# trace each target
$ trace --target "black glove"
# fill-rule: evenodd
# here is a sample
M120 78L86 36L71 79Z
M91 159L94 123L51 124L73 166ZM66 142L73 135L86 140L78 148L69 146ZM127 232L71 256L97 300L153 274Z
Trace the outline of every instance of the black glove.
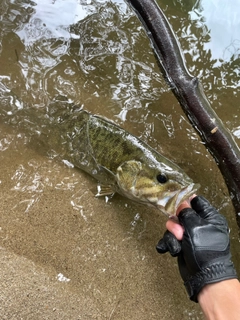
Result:
M184 233L182 241L178 241L172 233L166 231L163 237L159 242L156 249L160 253L170 252L172 256L178 256L178 262L179 270L190 298L193 301L198 302L197 297L201 289L207 284L214 283L229 279L238 278L231 259L229 235L229 231L226 219L202 196L196 196L191 202L192 208L186 208L181 211L178 217L180 223L184 229Z

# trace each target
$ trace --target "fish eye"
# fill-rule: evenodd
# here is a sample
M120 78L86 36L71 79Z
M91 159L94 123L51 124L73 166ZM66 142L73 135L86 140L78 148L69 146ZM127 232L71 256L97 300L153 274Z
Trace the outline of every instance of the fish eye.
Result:
M156 176L158 182L162 184L166 183L168 179L166 175L161 173L162 174L158 174L157 177Z

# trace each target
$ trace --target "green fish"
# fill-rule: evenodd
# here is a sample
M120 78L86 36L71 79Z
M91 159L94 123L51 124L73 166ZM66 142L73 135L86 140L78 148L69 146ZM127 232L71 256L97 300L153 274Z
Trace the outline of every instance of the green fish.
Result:
M112 195L116 192L126 197L139 203L149 205L158 209L168 216L175 215L177 208L181 202L188 198L197 191L199 185L194 183L178 166L166 158L135 136L111 122L105 119L80 109L69 115L56 117L54 119L55 123L49 132L47 139L49 144L67 160L72 163L75 167L82 169L96 179L101 184L97 196L108 196Z

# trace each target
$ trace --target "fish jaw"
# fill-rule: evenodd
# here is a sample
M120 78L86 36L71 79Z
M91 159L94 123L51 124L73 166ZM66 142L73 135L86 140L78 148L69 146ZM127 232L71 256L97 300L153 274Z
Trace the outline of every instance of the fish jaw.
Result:
M198 189L199 189L200 185L198 184L191 183L190 185L182 187L180 190L174 191L170 191L163 193L160 195L153 195L155 196L146 195L143 197L144 196L138 192L133 186L131 189L131 193L134 197L134 198L130 196L130 198L134 199L136 202L136 200L140 203L147 204L154 207L163 212L166 216L171 217L176 215L176 213L177 209L182 202L189 199L193 194L195 194Z
M164 214L170 217L176 215L177 208L178 208L183 201L187 200L194 194L195 194L200 187L200 186L201 185L193 183L189 185L184 187L178 191L177 192L173 192L172 195L158 200L157 204L156 202L156 207L161 210Z

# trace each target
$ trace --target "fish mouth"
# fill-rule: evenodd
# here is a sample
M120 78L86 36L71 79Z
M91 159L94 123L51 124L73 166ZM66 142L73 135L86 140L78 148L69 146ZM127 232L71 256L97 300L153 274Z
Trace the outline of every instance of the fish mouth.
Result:
M189 185L180 189L179 191L173 192L168 196L163 199L159 200L157 204L160 208L167 216L171 217L176 215L176 211L179 206L183 201L188 199L199 189L200 185L193 183Z

